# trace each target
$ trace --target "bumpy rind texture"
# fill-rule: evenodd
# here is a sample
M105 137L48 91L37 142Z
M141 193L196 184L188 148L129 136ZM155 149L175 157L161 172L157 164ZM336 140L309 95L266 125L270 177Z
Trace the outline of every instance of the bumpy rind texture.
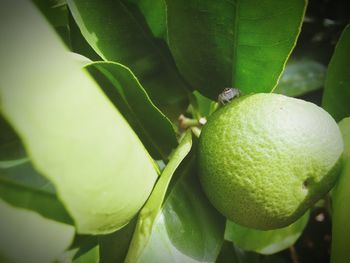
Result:
M290 224L300 217L309 207L323 196L332 188L336 180L341 161L340 157L343 150L343 142L338 126L331 116L321 108L311 103L277 94L260 94L244 96L231 102L213 114L203 128L200 138L199 155L200 180L209 199L218 210L229 219L239 224L256 229L266 230L284 227Z

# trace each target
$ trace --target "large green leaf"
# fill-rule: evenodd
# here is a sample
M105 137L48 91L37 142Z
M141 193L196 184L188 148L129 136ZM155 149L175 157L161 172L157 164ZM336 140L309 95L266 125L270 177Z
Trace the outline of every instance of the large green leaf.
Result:
M155 159L167 159L168 156L172 149L176 147L177 143L176 135L171 123L159 110L153 103L136 77L128 68L118 63L110 62L96 62L86 66L90 73L94 76L109 98L115 105L132 127L148 150Z
M64 208L62 204L57 198L55 194L55 191L51 183L46 179L38 174L33 168L28 159L15 165L5 168L0 168L0 197L8 203L14 206L33 210L45 217L57 221L69 224L73 224L72 219Z
M180 0L176 1L166 0L167 10L168 43L180 71L194 88L198 89L205 95L216 99L219 93L227 86L234 86L245 92L270 92L275 86L298 36L306 5L306 0L291 0L287 1L273 0L222 0L218 1L202 0Z
M141 262L214 262L218 255L223 242L224 228L224 219L211 205L202 191L196 174L196 161L194 155L189 155L179 169L180 177L172 190L169 194L161 212L158 216L156 221L149 241L139 261Z
M349 248L350 240L350 206L349 208L350 193L349 188L350 190L350 117L349 117L342 120L339 124L343 137L344 141L343 168L338 181L332 193L332 207L333 211L332 218L333 223L332 226L332 242L331 263L337 263L344 262L344 260L350 258L350 252Z
M112 232L122 227L134 216L144 203L151 191L157 176L153 162L134 132L92 79L78 64L73 61L61 41L37 9L28 1L13 1L7 0L0 10L0 30L2 34L2 41L0 47L0 71L2 75L0 82L1 111L20 137L32 162L39 173L53 182L59 197L76 223L78 232L95 234Z
M191 133L192 132L188 131L178 147L174 151L169 162L162 172L161 176L156 185L150 197L147 201L145 205L140 212L127 257L125 262L136 262L140 257L151 236L153 225L156 219L160 212L162 204L170 182L176 170L180 164L190 151L192 146L192 138Z
M158 38L166 38L166 5L165 0L126 0L137 5L138 8L145 20L146 20L147 24L152 32L153 36L157 37Z
M43 218L34 212L15 208L0 200L0 212L1 216L0 225L0 258L2 262L54 262L57 257L71 244L74 236L74 227Z
M349 57L350 43L350 24L344 30L338 42L333 55L329 64L327 73L324 94L322 104L325 109L336 119L334 120L340 121L341 119L350 115L350 109L349 105L350 97L350 61Z
M136 8L126 1L116 1L102 0L98 1L90 0L69 0L68 5L83 35L96 52L105 60L117 62L127 66L132 70L157 106L166 114L173 119L186 109L187 103L187 97L186 86L178 73L174 63L165 50L155 40L146 23L140 19Z
M191 151L176 170L168 189L165 201L161 207L168 181L169 173L173 173L175 160L178 159L177 155L184 150L179 150L184 146L180 144L169 163L165 168L160 180L164 178L163 182L159 181L150 199L141 213L135 233L127 257L126 262L214 262L220 250L221 245L223 241L224 227L224 219L209 203L201 189L196 173L196 162L195 157L196 147ZM185 137L183 142L190 139ZM148 212L145 208L149 208Z
M281 77L277 86L274 90L274 93L282 94L288 96L292 96L294 97L303 95L309 92L314 91L321 88L324 84L326 72L326 67L322 64L316 61L309 59L293 59L289 60Z
M241 226L230 221L227 221L225 232L225 239L233 242L237 245L245 250L257 252L263 254L273 254L285 249L293 245L300 236L305 228L309 218L309 212L308 212L295 222L287 227L273 230L266 231L262 231L249 228Z

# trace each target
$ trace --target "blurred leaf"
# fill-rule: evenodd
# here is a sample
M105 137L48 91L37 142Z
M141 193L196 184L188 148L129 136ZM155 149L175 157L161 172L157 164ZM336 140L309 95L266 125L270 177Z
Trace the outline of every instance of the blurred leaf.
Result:
M20 165L29 161L30 160L26 157L23 157L25 158L11 160L7 161L0 161L0 169L6 169L17 166L18 165Z
M99 239L100 253L100 263L123 263L125 259L132 237L136 224L136 217L127 225L121 229L109 235L99 236L98 241Z
M100 246L96 245L85 253L81 255L73 260L73 263L98 263L100 262L99 247Z
M40 10L42 13L50 23L55 29L67 46L70 46L70 36L68 22L68 10L67 5L65 0L33 0L33 1Z
M202 191L196 173L196 163L193 153L187 157L177 172L181 174L173 189L169 194L161 212L158 216L153 229L151 237L141 257L139 262L214 262L218 255L223 242L224 226L224 219L211 205Z
M339 124L340 129L342 133L344 142L343 165L342 171L335 187L332 192L332 239L331 262L334 263L344 262L344 259L350 258L350 252L349 248L350 240L350 206L349 208L350 193L349 188L350 190L350 117L349 117L342 120Z
M136 77L130 69L118 63L110 62L96 62L86 66L90 73L94 76L109 98L115 105L129 123L139 137L154 159L167 159L168 156L172 149L176 147L177 143L176 135L171 123L153 103Z
M0 197L11 205L36 211L38 213L47 218L64 223L73 224L72 220L60 201L56 197L54 189L52 185L49 181L38 174L33 168L28 160L27 161L6 169L0 168Z
M344 30L337 44L333 55L329 64L326 79L325 87L322 104L324 108L331 114L336 121L340 121L344 117L350 116L350 109L349 105L350 99L350 61L349 57L350 43L350 24Z
M302 217L292 224L284 228L266 231L257 230L238 225L231 221L227 221L226 225L225 234L225 239L234 242L238 246L244 249L244 250L253 251L263 254L273 254L283 250L293 245L300 236L305 228L309 218L309 212L308 212L302 216Z
M73 239L74 235L74 227L43 218L34 212L15 208L0 200L0 212L1 216L0 227L0 258L5 261L1 262L31 262L35 263L40 262L54 262L57 257L69 246Z
M279 77L283 70L286 61L294 46L299 33L306 5L306 0L281 1L277 0L250 0L216 1L180 0L176 1L166 0L167 10L168 43L180 71L193 87L212 99L216 99L225 87L236 87L246 93L257 92L270 92L277 83Z
M166 38L166 4L164 0L128 0L128 1L137 5L139 9L147 23L148 26L152 32L153 36L159 38Z
M63 26L67 26L68 24L68 11L66 2L61 0L32 0L35 4L40 10L52 26L56 27Z
M113 106L87 72L71 59L66 49L53 30L37 9L29 1L12 1L8 0L0 10L0 30L2 34L2 41L0 47L0 68L2 75L0 82L1 111L20 137L33 164L39 173L46 177L54 184L58 196L74 220L79 233L99 234L112 232L122 227L134 216L148 198L157 177L153 162L141 143L123 117Z
M142 23L138 18L137 9L132 6L127 1L114 1L102 0L98 1L90 0L69 0L68 5L81 31L85 38L96 52L105 60L118 62L130 68L140 81L154 103L168 116L172 119L176 118L187 106L187 94L186 87L173 62L166 52L155 40L146 23Z
M10 161L11 160L21 159L25 157L26 155L24 148L20 140L20 139L12 128L0 114L0 162L6 160Z
M295 97L303 95L306 93L316 90L320 88L324 85L326 70L325 66L313 60L307 59L302 59L300 60L294 59L288 61L284 70L284 71L274 92L275 93L283 94L287 96Z
M0 167L0 176L4 181L11 182L18 186L22 186L27 187L33 189L39 189L47 193L55 194L55 189L51 182L47 179L39 174L34 168L28 159L23 160L23 161L9 167Z
M179 145L172 154L169 162L164 169L151 195L142 209L139 215L127 257L125 262L136 262L140 257L151 236L153 226L156 219L160 212L162 204L170 182L176 170L180 164L184 159L190 151L192 146L192 138L191 133L192 132L188 131L185 136L182 140Z

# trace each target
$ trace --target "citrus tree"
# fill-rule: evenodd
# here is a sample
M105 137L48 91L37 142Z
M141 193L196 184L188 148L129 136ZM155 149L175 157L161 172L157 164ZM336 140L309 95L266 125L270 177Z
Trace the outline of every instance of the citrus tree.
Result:
M332 219L331 262L345 262L350 256L348 245L350 241L350 76L350 26L326 20L327 28L343 31L339 35L331 31L330 35L336 38L336 46L329 45L334 55L317 60L312 56L299 56L297 40L303 38L311 19L305 16L307 0L234 0L230 1L164 0L32 0L2 0L0 11L0 113L0 262L300 262L308 262L295 244L315 223L314 216L320 223L326 217Z

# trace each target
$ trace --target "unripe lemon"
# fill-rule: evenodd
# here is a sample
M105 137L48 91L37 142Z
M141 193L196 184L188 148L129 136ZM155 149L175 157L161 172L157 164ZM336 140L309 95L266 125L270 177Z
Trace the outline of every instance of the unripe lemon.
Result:
M244 226L264 230L279 228L289 225L301 216L313 204L328 192L334 185L340 165L343 148L342 136L336 123L328 113L314 104L305 101L276 94L259 94L243 96L222 107L209 118L201 133L199 147L199 176L204 190L212 204L224 215L229 219Z

